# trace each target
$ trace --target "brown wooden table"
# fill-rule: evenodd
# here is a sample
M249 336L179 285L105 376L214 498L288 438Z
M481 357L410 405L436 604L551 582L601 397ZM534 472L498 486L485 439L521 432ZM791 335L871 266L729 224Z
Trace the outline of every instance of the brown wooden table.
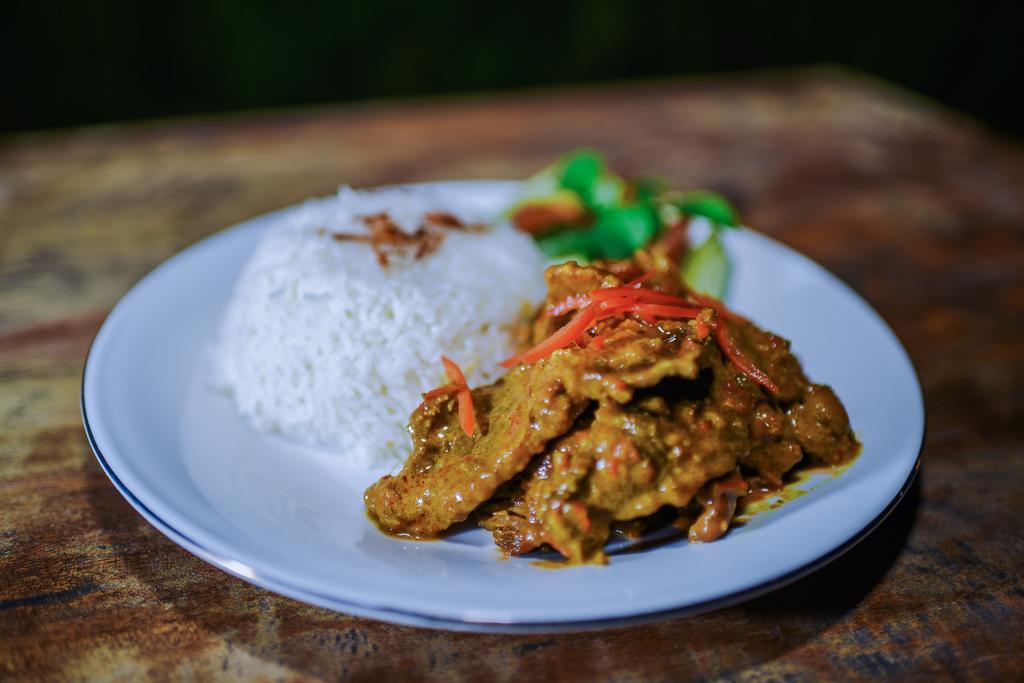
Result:
M881 83L839 72L803 71L720 80L660 83L494 97L389 103L106 126L52 133L22 134L0 140L0 679L264 678L518 680L524 676L588 680L738 679L759 681L878 678L1005 680L1024 678L1024 525L1020 511L1024 482L1024 150L953 113ZM909 496L873 535L835 563L790 587L731 609L651 625L558 636L500 636L438 632L383 624L310 607L232 578L178 548L138 516L108 482L86 445L78 409L80 373L89 343L112 304L143 274L186 245L234 222L349 184L362 185L463 177L521 177L580 144L599 146L624 174L658 173L679 187L715 187L736 198L749 223L812 256L857 289L889 320L918 367L927 399L928 431L920 478Z

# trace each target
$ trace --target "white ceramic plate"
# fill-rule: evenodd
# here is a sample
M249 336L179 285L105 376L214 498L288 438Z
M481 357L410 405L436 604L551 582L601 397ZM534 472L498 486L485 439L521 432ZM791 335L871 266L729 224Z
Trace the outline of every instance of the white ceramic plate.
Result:
M146 520L184 548L235 576L293 598L344 612L413 625L493 631L575 630L705 610L742 600L788 583L841 554L878 524L907 490L915 472L923 433L923 404L919 384L905 351L881 318L849 288L809 259L754 231L730 231L726 244L736 263L730 303L735 309L790 338L810 377L835 387L864 446L861 455L844 474L807 481L808 493L739 527L714 544L688 545L682 538L642 551L612 555L610 565L551 570L535 567L535 558L502 559L485 532L474 528L437 542L403 541L384 536L365 518L361 491L383 472L358 472L339 464L335 457L250 431L236 416L229 400L206 389L202 357L214 337L237 275L264 231L291 208L222 231L168 260L136 285L114 309L96 337L83 376L82 415L94 452L115 486ZM442 190L501 208L515 194L516 184L506 182L455 182L438 184Z

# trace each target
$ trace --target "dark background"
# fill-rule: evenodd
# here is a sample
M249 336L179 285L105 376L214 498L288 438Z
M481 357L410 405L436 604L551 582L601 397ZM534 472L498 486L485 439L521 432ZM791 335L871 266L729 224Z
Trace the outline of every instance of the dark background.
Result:
M885 78L972 114L1005 133L1024 135L1022 26L1012 3L956 2L877 2L591 1L491 3L476 2L297 2L185 0L174 2L60 0L7 6L0 21L0 55L4 60L0 132L149 117L373 98L531 87L558 84L716 73L759 68L826 63L847 65Z

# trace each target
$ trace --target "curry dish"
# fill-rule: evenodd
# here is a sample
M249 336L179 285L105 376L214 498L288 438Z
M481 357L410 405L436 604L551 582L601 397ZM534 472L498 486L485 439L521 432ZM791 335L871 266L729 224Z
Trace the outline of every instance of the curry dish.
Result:
M507 361L509 372L492 384L469 389L454 363L448 367L452 384L427 393L409 421L414 448L400 473L383 477L365 492L369 516L387 533L422 539L434 538L473 515L505 553L518 555L542 548L552 548L573 563L605 563L604 546L615 528L640 529L651 520L671 517L696 542L714 541L729 529L738 499L753 492L781 486L787 473L800 466L838 465L854 456L858 447L843 406L829 387L808 381L785 339L761 329L715 300L684 288L674 261L642 251L627 261L604 261L585 266L570 262L547 269L547 301L528 326L530 349Z

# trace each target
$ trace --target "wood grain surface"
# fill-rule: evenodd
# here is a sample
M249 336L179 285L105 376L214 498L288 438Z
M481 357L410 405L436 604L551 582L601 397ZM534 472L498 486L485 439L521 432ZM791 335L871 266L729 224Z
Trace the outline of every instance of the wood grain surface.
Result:
M841 72L799 71L720 80L654 83L461 99L395 102L98 127L0 138L0 680L340 679L345 680L708 680L794 681L831 679L1008 680L1024 678L1024 523L1019 509L1024 483L1024 150L964 118L884 84ZM178 548L136 514L109 483L89 451L78 414L80 372L91 339L117 299L146 272L183 247L234 222L351 184L360 186L430 179L521 177L580 144L600 147L623 174L659 174L678 187L715 187L737 200L748 223L817 259L867 298L891 324L916 363L926 395L928 429L920 476L908 497L874 534L838 561L786 589L726 610L644 626L558 636L471 635L394 626L313 608L234 579Z

